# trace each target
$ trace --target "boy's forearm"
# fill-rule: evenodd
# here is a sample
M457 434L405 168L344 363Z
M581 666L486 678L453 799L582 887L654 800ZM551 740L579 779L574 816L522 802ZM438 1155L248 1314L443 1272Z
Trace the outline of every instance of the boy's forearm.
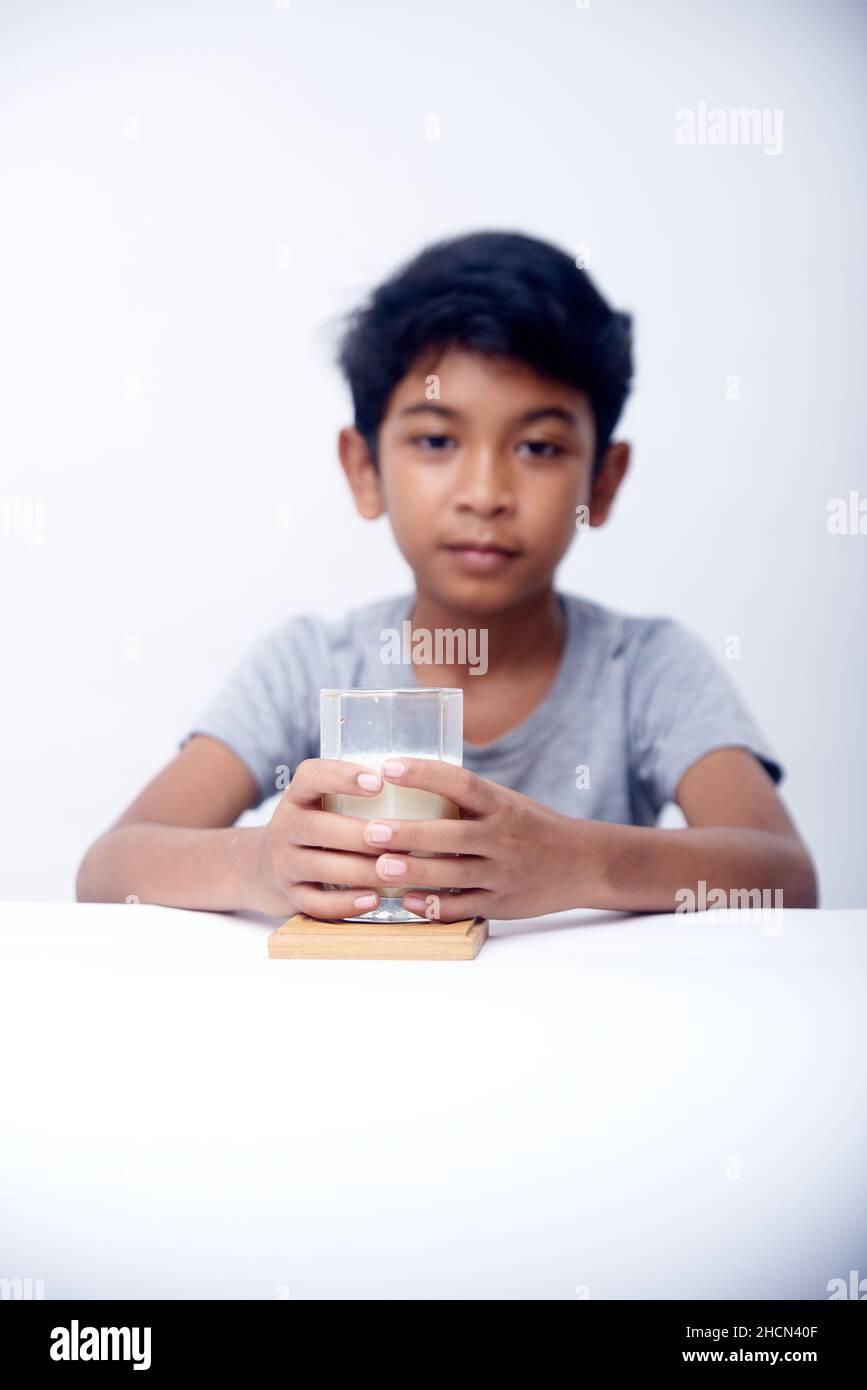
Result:
M95 902L124 902L131 897L145 903L214 911L231 911L254 907L250 869L258 829L232 827L207 829L142 822L111 829L90 847L79 868L76 884L76 900Z
M683 889L697 894L703 881L708 894L714 889L731 891L779 890L783 907L816 907L817 899L816 879L810 858L799 842L777 833L743 827L701 827L673 830L584 821L580 824L580 853L586 873L588 847L592 853L594 867L589 897L585 890L581 906L630 911L674 911L683 900ZM576 834L576 861L579 849L579 840Z

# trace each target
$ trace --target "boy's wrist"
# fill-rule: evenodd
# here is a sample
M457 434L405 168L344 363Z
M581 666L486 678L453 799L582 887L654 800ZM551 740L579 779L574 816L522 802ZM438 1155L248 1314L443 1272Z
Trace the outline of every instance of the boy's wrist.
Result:
M224 832L226 837L224 851L221 857L223 872L223 890L228 905L226 911L259 910L259 849L264 827L231 827Z
M570 881L573 887L571 906L602 910L634 910L633 896L630 891L636 875L641 878L639 864L652 845L647 833L654 834L653 828L624 825L617 823L581 819L572 821Z

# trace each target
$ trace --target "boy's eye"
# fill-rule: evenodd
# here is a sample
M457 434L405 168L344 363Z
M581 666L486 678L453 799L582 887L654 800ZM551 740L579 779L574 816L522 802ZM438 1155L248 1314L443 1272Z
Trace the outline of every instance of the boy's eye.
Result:
M551 441L537 440L524 440L519 448L527 447L532 457L554 457L566 452L562 445Z
M412 437L411 443L429 452L444 452L446 446L453 441L450 435L439 434L429 434Z

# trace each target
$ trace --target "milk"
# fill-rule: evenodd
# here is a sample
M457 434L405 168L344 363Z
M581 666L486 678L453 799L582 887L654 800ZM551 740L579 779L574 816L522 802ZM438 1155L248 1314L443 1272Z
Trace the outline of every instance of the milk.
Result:
M341 793L324 794L323 809L359 818L368 821L384 819L422 820L459 818L459 809L452 801L442 795L418 788L394 784L384 780L382 788L376 795L356 795ZM381 763L365 758L365 764L380 770Z

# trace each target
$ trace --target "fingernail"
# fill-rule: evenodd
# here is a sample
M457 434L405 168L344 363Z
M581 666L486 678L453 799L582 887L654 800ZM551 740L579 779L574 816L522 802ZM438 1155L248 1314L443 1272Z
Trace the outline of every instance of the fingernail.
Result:
M393 832L391 827L383 823L373 821L369 823L366 830L366 837L368 841L376 843L384 843L389 841L392 837Z
M384 856L377 861L378 870L382 873L391 876L398 876L406 873L406 862L385 856Z
M406 770L406 765L403 761L394 759L387 759L382 766L383 774L387 776L396 777L403 775Z
M373 773L361 773L357 775L357 782L359 786L365 790L376 791L380 788L381 780L377 774Z
M410 894L405 896L402 900L405 907L409 910L424 915L426 906L425 901L421 898Z
M378 900L376 894L372 894L363 895L357 898L354 903L355 907L360 910L372 908L376 906Z

